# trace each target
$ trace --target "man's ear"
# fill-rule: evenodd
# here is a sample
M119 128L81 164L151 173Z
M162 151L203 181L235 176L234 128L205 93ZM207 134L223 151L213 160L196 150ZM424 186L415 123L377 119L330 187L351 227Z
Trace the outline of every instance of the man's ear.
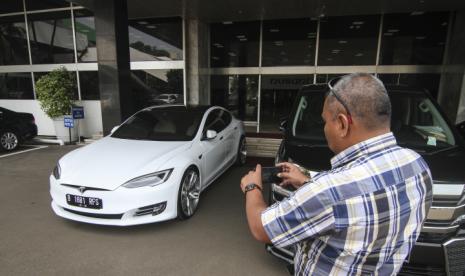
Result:
M345 114L339 113L337 117L338 126L338 130L340 138L346 137L349 133L349 120L347 116Z

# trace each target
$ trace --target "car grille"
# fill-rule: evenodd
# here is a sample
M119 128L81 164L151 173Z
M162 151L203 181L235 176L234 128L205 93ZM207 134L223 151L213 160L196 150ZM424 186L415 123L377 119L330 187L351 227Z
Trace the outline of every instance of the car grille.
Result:
M95 218L106 219L121 219L123 215L124 214L104 214L90 213L77 211L66 208L62 208L65 210L71 213L72 213L83 216Z
M444 245L444 248L446 256L446 263L449 271L449 275L453 276L457 275L464 276L465 268L465 238L459 239L452 240Z

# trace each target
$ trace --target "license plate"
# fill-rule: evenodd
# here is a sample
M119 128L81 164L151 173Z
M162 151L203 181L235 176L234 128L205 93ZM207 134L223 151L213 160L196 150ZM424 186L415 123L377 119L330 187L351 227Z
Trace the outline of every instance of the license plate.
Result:
M69 205L71 205L86 208L97 209L101 209L102 207L102 200L98 198L90 197L86 197L75 195L67 194L66 196L66 200Z

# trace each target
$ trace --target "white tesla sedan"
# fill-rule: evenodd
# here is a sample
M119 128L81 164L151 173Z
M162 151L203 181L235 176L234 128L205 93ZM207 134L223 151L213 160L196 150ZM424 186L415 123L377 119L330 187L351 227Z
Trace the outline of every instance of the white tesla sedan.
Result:
M176 218L185 219L191 217L196 211L202 191L234 163L244 164L246 159L245 131L241 121L232 116L230 112L221 107L187 107L180 105L149 107L138 112L112 131L110 135L89 145L73 151L61 158L50 176L50 191L52 199L51 207L57 215L67 219L96 224L123 226L156 222Z

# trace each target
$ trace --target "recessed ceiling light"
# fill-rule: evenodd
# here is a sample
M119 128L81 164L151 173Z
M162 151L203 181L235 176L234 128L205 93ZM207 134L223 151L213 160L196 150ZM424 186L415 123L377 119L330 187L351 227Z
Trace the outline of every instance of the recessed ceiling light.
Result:
M138 24L145 25L149 23L146 21L138 21Z
M242 35L239 35L235 36L239 39L242 39L246 37L247 36L240 34Z
M223 21L222 24L227 25L233 24L233 22L231 21Z
M269 32L275 33L281 31L278 29L270 29Z
M241 42L243 42L247 41L247 38L243 38L239 39Z
M392 36L394 34L392 33L384 33L384 36Z
M354 25L362 25L366 22L362 21L355 21L351 23Z
M287 53L283 51L282 52L281 50L280 55L286 55Z
M399 29L388 29L387 32L396 33L394 32L399 32Z
M215 60L219 60L219 57L213 56L212 55L212 59Z
M355 54L356 57L360 57L364 55L363 53L359 53Z
M341 44L345 44L348 42L345 40L339 40L338 43Z
M352 25L348 28L353 29L355 27Z
M274 44L277 46L283 46L284 42L283 44L283 41L274 41Z
M229 52L228 55L232 57L235 57L237 55L233 52Z
M419 15L423 15L425 13L422 11L413 11L413 13L412 11L410 15L413 16Z
M147 25L146 28L150 29L154 29L157 27L153 25Z
M445 26L449 23L445 22L444 22L440 25L443 26Z
M415 39L419 40L423 40L427 37L425 36L416 36Z

